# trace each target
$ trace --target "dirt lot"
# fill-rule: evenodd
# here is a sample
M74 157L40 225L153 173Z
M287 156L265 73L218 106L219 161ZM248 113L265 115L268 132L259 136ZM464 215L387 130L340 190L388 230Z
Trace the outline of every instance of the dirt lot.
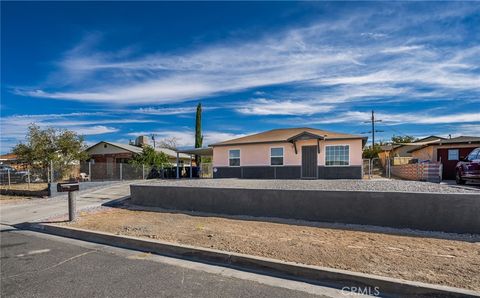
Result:
M404 279L471 289L480 291L480 236L463 236L437 233L433 234L404 231L405 235L397 235L348 229L345 225L343 229L325 224L310 224L303 222L279 223L216 217L177 213L141 211L109 208L103 208L87 213L83 212L78 222L70 225L80 228L103 231L115 234L143 237L240 253L255 255L301 263L356 271ZM440 234L444 239L437 238Z

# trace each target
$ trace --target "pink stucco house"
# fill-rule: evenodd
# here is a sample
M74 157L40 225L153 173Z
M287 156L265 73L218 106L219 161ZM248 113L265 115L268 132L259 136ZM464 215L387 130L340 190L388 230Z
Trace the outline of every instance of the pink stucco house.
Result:
M247 178L270 179L362 179L362 151L368 137L333 132L310 128L288 128L286 129L276 129L235 139L229 140L211 145L213 149L213 178Z

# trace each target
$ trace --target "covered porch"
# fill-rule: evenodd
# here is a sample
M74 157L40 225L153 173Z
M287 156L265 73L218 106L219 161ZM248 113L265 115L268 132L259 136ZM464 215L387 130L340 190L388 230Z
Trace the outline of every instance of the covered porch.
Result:
M179 163L180 154L186 154L190 156L190 160L188 178L212 178L213 176L212 166L213 148L211 147L204 147L202 148L189 148L185 149L177 150L176 177L177 179L181 179ZM199 156L201 158L205 158L210 160L210 162L201 162L200 165L196 165L197 170L195 176L194 173L193 161L195 158L195 156Z

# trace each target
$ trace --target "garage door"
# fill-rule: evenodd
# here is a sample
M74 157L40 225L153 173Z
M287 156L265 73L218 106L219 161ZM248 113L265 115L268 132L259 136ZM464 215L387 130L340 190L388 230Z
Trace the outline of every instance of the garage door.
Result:
M444 180L455 180L455 169L456 165L460 159L466 157L475 147L470 148L458 148L438 149L437 154L437 160L441 162L443 166L442 176Z

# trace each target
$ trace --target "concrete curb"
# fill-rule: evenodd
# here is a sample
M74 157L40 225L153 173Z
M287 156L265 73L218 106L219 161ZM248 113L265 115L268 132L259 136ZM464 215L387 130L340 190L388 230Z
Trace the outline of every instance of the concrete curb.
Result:
M398 279L317 266L304 265L260 257L178 244L160 241L155 241L88 230L44 224L32 223L26 223L17 227L81 240L158 254L173 257L197 261L274 276L292 279L335 288L352 287L369 290L373 294L376 288L382 297L414 296L421 297L480 297L480 292L444 286L402 280Z

